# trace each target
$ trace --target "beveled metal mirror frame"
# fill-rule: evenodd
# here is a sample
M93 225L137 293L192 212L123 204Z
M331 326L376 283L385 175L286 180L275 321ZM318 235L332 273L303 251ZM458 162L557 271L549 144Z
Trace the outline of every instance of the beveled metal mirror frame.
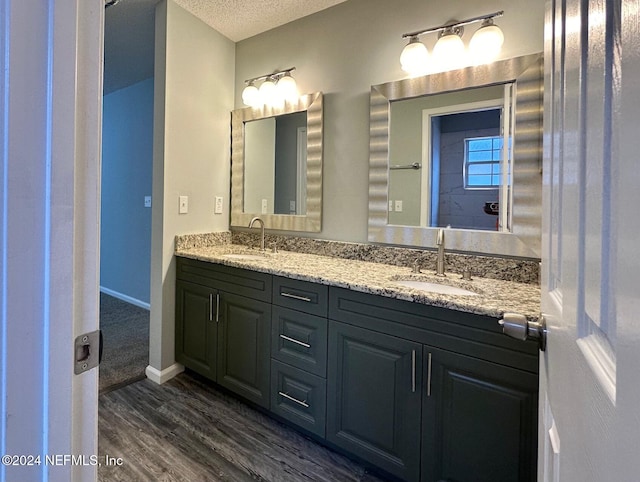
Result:
M389 126L391 101L456 91L472 88L515 82L514 108L515 114L515 128L513 136L512 217L512 232L500 232L447 228L445 238L446 248L458 251L532 258L540 258L542 197L542 127L543 99L543 55L539 53L495 62L489 64L391 82L371 87L370 110L369 211L368 238L370 242L423 247L435 247L437 228L388 225L388 208Z
M274 108L267 106L260 108L245 108L232 111L231 118L231 227L247 227L254 216L258 216L264 221L266 229L315 232L321 231L322 198L323 131L323 96L321 92L301 96L297 103L287 103L282 107ZM244 194L244 148L245 138L244 122L303 111L307 111L307 187L306 215L302 215L247 213L243 212Z

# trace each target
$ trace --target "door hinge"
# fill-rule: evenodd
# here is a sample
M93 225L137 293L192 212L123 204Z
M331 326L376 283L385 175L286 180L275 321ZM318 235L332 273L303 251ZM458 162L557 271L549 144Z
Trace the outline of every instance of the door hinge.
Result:
M102 357L102 334L100 330L96 330L96 331L78 336L75 340L74 347L74 373L78 375L98 366Z

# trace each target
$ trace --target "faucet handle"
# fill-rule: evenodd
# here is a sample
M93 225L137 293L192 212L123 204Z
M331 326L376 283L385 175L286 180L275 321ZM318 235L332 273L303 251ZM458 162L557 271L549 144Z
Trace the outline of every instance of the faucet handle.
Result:
M271 248L271 252L275 254L276 253L278 253L277 244L277 242L273 242L271 243L270 244Z
M413 263L412 268L412 273L421 273L420 269L420 265L419 260L420 259L416 258Z

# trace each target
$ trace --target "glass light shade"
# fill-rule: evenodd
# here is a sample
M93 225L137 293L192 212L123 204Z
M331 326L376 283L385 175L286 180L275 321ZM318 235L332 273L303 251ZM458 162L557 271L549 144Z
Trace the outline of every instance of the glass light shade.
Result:
M277 91L275 83L270 79L266 79L261 85L259 89L260 98L263 104L272 105L277 102Z
M428 67L429 55L427 48L417 37L412 37L401 53L400 60L401 66L404 71L412 75L414 75L426 72Z
M464 43L459 35L455 33L448 33L439 38L434 48L434 56L439 58L437 59L456 57L458 58L464 55L465 51Z
M242 99L244 104L251 107L258 107L261 103L259 91L257 87L251 83L243 90L242 95Z
M283 77L279 79L276 85L278 92L279 96L284 100L288 102L293 103L297 101L299 96L296 82L294 78L287 72Z
M498 55L504 42L504 35L500 28L492 23L485 22L474 34L469 45L469 49L472 61L477 64L490 62L495 59Z

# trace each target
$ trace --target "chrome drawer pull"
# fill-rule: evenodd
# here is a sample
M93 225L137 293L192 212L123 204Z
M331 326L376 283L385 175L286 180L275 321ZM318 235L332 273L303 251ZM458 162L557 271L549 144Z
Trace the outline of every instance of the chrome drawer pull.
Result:
M306 348L310 348L312 346L311 345L287 336L283 334L280 334L280 337L285 340L288 341L295 343L302 346Z
M277 393L283 397L300 405L306 408L308 408L311 406L305 401L301 401L281 391Z
M298 300L307 302L311 302L312 301L311 298L297 295L285 292L281 292L280 295L285 297L292 298Z

